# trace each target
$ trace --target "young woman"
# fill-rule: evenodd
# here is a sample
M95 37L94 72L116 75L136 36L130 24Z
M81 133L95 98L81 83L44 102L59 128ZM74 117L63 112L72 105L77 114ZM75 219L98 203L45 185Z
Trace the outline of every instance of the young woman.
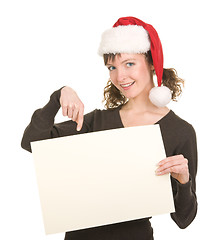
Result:
M176 212L171 214L171 217L180 228L185 228L192 222L196 215L197 207L195 179L197 170L197 151L195 131L191 125L176 115L173 111L168 109L166 106L171 97L174 101L181 92L181 85L184 81L178 77L174 69L163 69L163 54L160 40L157 33L153 27L136 18L131 17L121 18L114 24L113 28L106 31L103 35L99 50L100 55L103 55L105 64L109 70L110 79L104 91L105 104L106 110L96 110L84 115L84 106L77 94L71 87L64 87L51 95L50 100L43 108L36 110L29 125L26 129L22 141L22 147L31 152L30 143L32 141L77 134L111 129L135 126L155 124L159 124L161 130L166 152L167 158L159 162L156 174L160 175L171 173L172 186ZM101 240L113 239L120 240L149 240L153 239L153 230L148 217L131 221L114 224L76 231L67 232L65 236L65 240L71 239L76 240L80 239ZM57 124L54 124L54 118L60 107L62 107L63 115L68 116L72 120ZM155 73L158 80L158 87L154 87L153 78Z

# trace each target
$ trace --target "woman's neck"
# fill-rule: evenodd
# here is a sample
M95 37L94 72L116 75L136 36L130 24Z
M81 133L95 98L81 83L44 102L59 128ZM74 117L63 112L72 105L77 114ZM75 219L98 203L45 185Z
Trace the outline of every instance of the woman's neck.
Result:
M129 101L124 105L122 107L119 112L122 123L124 127L129 127L147 125L151 125L156 123L167 114L170 110L166 107L160 108L152 104L148 96L143 98L143 97L139 98L129 99Z
M123 109L128 110L130 110L134 112L138 112L155 111L159 108L152 104L152 103L149 98L149 91L145 91L147 92L142 92L144 93L134 98L129 99L129 100L123 107Z

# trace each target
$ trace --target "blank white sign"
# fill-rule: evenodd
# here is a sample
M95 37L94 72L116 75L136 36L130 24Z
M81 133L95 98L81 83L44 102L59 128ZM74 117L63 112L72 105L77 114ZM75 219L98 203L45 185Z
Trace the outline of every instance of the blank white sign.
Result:
M56 233L81 229L126 221L133 220L160 214L174 212L174 205L170 179L170 175L159 176L155 176L156 164L166 157L159 125L144 126L116 129L39 141L31 143L37 178L44 223L46 234Z

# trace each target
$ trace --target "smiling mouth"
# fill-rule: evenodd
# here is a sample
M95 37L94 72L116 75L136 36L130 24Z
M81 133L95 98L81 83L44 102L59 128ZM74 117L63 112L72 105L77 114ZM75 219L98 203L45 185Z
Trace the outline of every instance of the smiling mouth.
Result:
M131 86L136 82L134 81L135 82L125 84L121 84L119 85L123 88L127 88Z

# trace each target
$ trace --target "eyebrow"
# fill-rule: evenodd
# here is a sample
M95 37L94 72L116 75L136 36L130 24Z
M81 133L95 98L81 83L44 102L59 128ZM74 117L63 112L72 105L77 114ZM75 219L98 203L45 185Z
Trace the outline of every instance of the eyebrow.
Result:
M131 58L127 59L126 59L121 62L121 64L125 63L126 62L135 60L137 59ZM106 66L110 66L113 65L113 61L112 63L107 63Z

